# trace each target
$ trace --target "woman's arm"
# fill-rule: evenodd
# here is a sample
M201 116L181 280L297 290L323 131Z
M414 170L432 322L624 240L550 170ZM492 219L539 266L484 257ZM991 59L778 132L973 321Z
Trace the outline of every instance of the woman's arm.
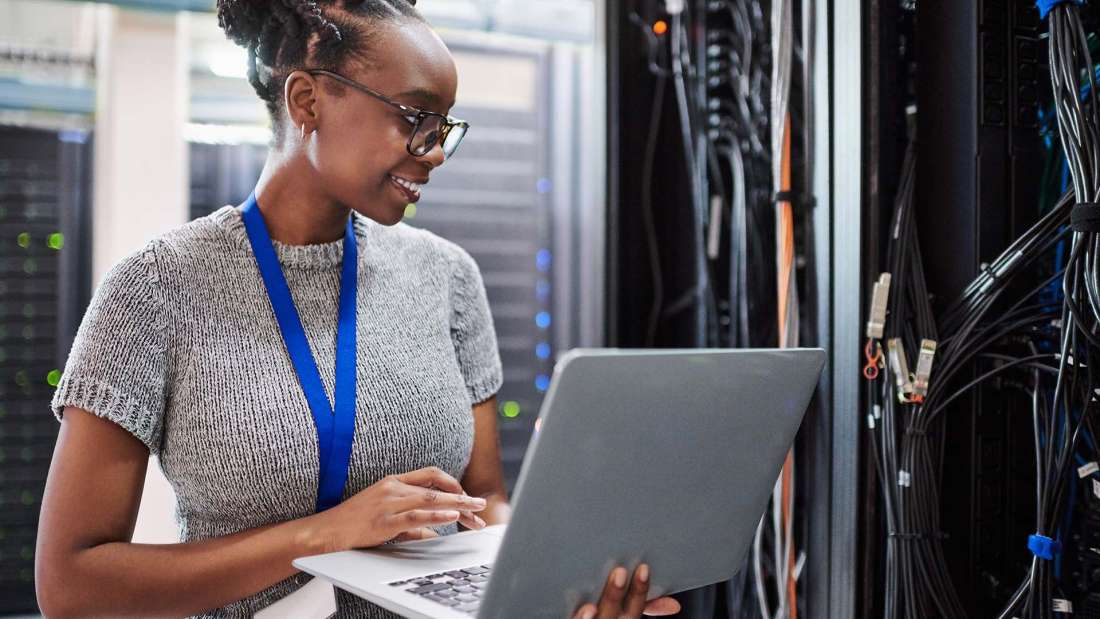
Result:
M113 423L69 406L64 414L46 486L38 532L36 582L39 606L47 617L150 617L193 615L255 594L298 572L291 565L296 557L378 545L388 540L424 537L428 528L462 520L464 513L483 510L486 501L462 495L460 483L433 466L383 479L327 511L280 524L266 526L215 539L180 544L152 545L130 543L140 501L149 454L144 444Z
M109 616L182 616L218 607L258 592L298 572L290 565L293 558L322 552L324 542L311 517L247 531L225 537L187 544L151 545L128 543L133 533L149 456L148 449L137 439L113 423L76 408L66 407L44 494L37 538L36 583L39 604L46 617Z
M502 470L499 437L497 425L497 398L493 396L487 400L473 406L472 412L475 424L474 444L471 458L461 482L462 487L473 496L484 498L487 502L487 508L479 514L488 525L503 524L509 521L511 513Z

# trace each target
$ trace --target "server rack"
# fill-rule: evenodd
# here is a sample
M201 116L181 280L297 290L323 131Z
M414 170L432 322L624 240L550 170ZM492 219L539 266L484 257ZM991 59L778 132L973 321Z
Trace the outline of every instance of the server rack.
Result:
M815 172L804 180L816 203L805 219L813 234L805 249L808 263L803 273L813 284L803 301L814 319L805 337L829 351L829 360L819 387L817 403L804 422L800 444L807 465L801 469L807 484L803 506L808 516L804 538L807 555L802 579L805 609L810 616L849 617L856 613L858 509L859 503L859 422L848 413L859 405L858 334L861 330L862 269L861 237L864 193L863 40L861 27L863 2L856 0L809 0L799 18L809 21L811 35L806 44L816 60L807 69L804 85L812 90L812 130L803 154L814 161ZM657 86L647 32L671 5L688 5L696 16L724 12L724 2L650 2L606 3L608 129L607 322L608 344L615 346L696 346L704 323L689 305L678 303L700 275L693 251L695 231L690 227L689 177L682 154L675 101L670 90L662 103L665 117L657 129L657 142L671 147L657 149L651 178L646 178L644 162L646 139L653 122L650 113ZM655 293L649 259L654 243L647 239L643 210L647 200L641 185L650 181L662 280L676 282L677 289L664 292L666 305L655 338L648 337L647 324ZM731 617L724 588L709 588L682 597L685 617ZM705 45L698 56L706 59L707 27L704 22L690 30L692 40ZM775 326L766 323L755 328L759 345L769 345L765 331ZM704 191L713 172L706 171Z
M0 564L0 608L13 612L38 612L33 579L35 542L41 499L59 425L47 408L90 294L90 234L91 142L87 132L0 127Z
M1031 2L947 2L932 0L917 4L918 145L924 155L918 159L917 179L937 179L917 184L916 207L928 284L940 311L1015 238L1039 218L1039 178L1044 154L1039 127L1040 102L1051 100L1044 29ZM970 617L996 615L1015 589L1031 558L1021 543L1034 528L1034 474L1030 472L1032 431L1029 406L1014 392L994 382L952 408L947 416L943 487L945 548L952 577Z

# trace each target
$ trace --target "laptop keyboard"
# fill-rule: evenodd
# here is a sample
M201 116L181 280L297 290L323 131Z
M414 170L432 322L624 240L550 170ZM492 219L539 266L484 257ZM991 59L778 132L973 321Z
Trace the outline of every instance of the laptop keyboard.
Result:
M399 587L408 592L468 614L476 614L484 591L487 588L492 565L486 564L462 569L439 573L388 583L391 587Z

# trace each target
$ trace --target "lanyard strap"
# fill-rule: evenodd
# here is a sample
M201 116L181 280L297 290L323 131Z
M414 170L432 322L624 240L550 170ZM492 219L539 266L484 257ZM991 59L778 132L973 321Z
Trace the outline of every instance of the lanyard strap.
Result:
M356 404L356 345L357 247L353 226L353 218L349 217L344 238L336 348L334 406L330 407L317 366L261 212L253 192L242 208L242 216L253 252L288 353L313 416L318 438L320 467L316 508L319 512L336 505L341 501L347 477L354 432Z

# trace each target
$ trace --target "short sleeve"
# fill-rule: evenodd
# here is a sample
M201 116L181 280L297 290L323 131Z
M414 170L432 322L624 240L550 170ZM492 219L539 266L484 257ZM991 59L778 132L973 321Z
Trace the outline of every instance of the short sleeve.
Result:
M503 381L502 370L495 330L482 277L475 260L465 251L458 247L452 278L451 299L452 306L451 334L456 354L471 402L475 404L487 400L498 392Z
M159 453L166 399L167 353L167 317L156 266L156 250L153 244L126 258L111 269L97 289L79 327L51 404L55 416L60 420L66 406L81 408L115 423L132 434L148 447L152 454Z

